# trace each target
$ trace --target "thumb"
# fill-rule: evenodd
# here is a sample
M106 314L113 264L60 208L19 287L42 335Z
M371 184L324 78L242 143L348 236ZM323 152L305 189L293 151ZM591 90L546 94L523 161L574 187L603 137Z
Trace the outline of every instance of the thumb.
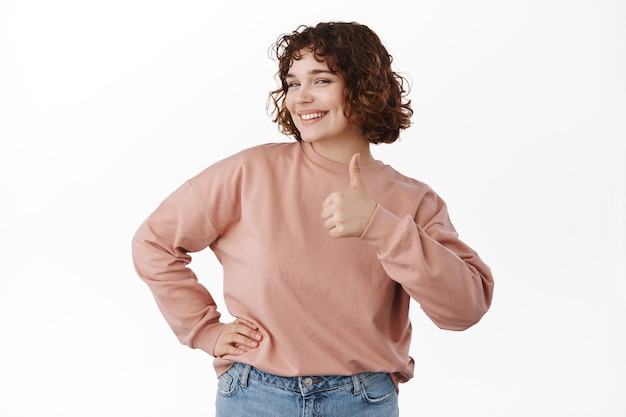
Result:
M361 176L359 163L360 159L360 153L355 153L352 157L349 164L350 181L349 188L356 190L365 190L365 185Z

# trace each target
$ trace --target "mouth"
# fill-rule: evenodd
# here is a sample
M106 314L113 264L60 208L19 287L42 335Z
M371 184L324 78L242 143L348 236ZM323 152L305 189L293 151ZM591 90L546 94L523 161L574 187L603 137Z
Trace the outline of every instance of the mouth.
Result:
M328 113L326 112L316 112L314 113L300 114L300 118L304 121L308 121L318 119L326 115Z

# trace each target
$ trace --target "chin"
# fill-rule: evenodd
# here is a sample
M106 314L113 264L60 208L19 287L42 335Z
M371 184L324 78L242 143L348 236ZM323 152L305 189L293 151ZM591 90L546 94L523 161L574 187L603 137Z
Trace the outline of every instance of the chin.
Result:
M303 135L301 132L301 137L303 141L304 142L308 142L312 143L313 142L319 142L324 140L326 138L322 137L313 135Z

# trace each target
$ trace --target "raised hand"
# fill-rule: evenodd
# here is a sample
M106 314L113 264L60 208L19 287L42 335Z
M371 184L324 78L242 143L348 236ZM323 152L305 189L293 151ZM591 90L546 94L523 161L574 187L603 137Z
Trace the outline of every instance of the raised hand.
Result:
M213 355L217 357L223 356L227 354L234 355L240 355L258 347L263 335L258 331L258 327L253 323L238 317L236 320L224 326L215 344Z
M347 237L360 237L368 223L375 209L376 205L371 199L361 176L359 163L360 155L357 153L352 156L349 166L349 171L350 179L348 189L331 193L323 202L321 216L324 221L324 225L329 231L329 235L334 238Z

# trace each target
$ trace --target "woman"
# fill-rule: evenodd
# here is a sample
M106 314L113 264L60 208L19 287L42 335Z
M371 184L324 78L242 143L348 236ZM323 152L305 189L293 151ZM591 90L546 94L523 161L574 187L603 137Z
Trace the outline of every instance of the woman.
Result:
M278 39L275 49L282 86L270 94L280 130L297 141L256 146L214 164L175 190L141 225L132 243L136 270L152 291L160 310L182 343L211 353L218 378L217 416L398 416L397 385L413 377L413 359L408 355L411 338L409 307L411 296L440 328L462 331L478 322L489 308L494 285L489 268L472 249L460 240L448 216L445 204L429 186L403 175L371 156L370 143L393 143L408 125L412 113L402 78L391 69L391 58L376 34L367 27L356 23L330 22L301 28ZM190 253L199 251L209 246L223 265L224 301L235 322L222 323L214 300L187 265L191 260Z

